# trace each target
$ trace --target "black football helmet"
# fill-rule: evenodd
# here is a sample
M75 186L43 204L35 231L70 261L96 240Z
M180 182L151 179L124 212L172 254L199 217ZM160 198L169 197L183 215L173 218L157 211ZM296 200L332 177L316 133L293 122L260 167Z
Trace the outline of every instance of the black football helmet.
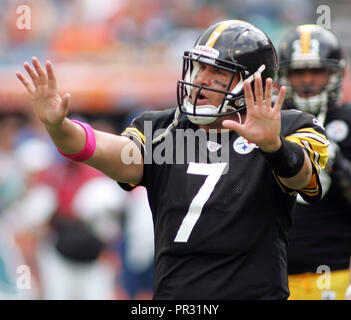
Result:
M202 33L191 50L184 53L183 62L182 80L178 80L177 87L178 108L181 112L187 114L191 121L198 124L207 124L212 122L218 117L242 111L246 109L244 97L243 84L245 79L253 80L255 74L260 73L262 77L263 85L268 77L274 79L277 68L277 55L274 47L267 35L257 28L249 23L238 20L230 20L217 23L211 26ZM233 74L226 90L219 90L204 86L194 84L194 79L199 69L199 63L202 63L229 71ZM203 90L208 90L223 93L223 99L220 105L216 106L210 105L197 105L197 101ZM234 78L237 73L239 73L240 79L237 85L230 91ZM193 103L191 103L190 96L192 91L196 92L196 96L192 98Z
M294 108L311 113L320 118L324 122L327 108L337 104L341 97L341 89L345 66L344 54L339 41L335 35L330 31L318 25L309 24L307 25L301 25L292 30L281 43L279 47L279 59L278 80L279 84L287 87L286 97L285 101L288 108ZM324 69L328 71L329 76L327 84L324 86L320 85L320 92L315 95L308 97L302 97L297 93L297 89L308 91L319 84L313 84L309 85L303 84L293 87L289 81L289 72L297 69Z

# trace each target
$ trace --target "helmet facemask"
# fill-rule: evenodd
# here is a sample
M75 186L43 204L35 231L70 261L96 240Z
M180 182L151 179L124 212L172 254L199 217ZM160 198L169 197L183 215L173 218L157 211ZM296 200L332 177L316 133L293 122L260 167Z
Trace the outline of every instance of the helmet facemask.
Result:
M342 94L341 89L345 66L344 54L339 39L330 31L320 26L311 24L298 26L287 35L280 45L279 52L279 68L278 72L279 84L287 87L286 98L287 107L297 109L314 114L323 122L328 108L337 106L341 99ZM328 75L327 83L315 83L320 78L316 77L313 84L304 84L298 85L298 78L293 79L289 79L289 75L292 71L303 70L301 71L316 69L327 71Z
M330 105L338 102L341 98L341 90L343 74L343 69L338 68L335 66L335 62L324 62L313 68L311 63L301 64L298 68L294 68L292 65L288 66L282 65L280 71L281 75L279 81L280 85L284 85L287 89L286 96L286 100L291 101L296 108L302 111L310 113L318 117L323 122L324 122L327 109ZM318 69L316 68L326 70L328 73L328 78L327 83L299 84L292 85L289 79L289 71L308 69Z
M268 77L274 78L277 68L277 57L275 49L270 39L260 30L251 24L240 20L227 20L216 23L205 30L198 38L193 49L184 53L182 79L178 81L177 87L178 109L181 113L185 113L191 121L197 124L208 124L220 117L237 114L240 122L240 114L246 111L244 92L244 79L252 82L257 73L262 76L263 86ZM202 82L195 79L199 64L216 68L231 73L230 77L226 79L224 86L213 84L209 85L209 79L204 78ZM216 105L210 105L205 99ZM255 86L251 83L253 90Z
M183 69L182 80L178 80L178 105L181 112L186 114L191 122L198 124L207 124L211 123L220 117L236 113L246 108L245 107L243 89L243 77L244 67L230 62L217 59L202 54L198 54L191 52L185 52L183 59ZM211 88L206 86L195 84L195 78L200 69L200 63L212 66L232 73L229 82L224 90ZM198 101L209 91L223 94L222 102L218 105L198 105ZM239 81L231 91L230 89L238 73Z

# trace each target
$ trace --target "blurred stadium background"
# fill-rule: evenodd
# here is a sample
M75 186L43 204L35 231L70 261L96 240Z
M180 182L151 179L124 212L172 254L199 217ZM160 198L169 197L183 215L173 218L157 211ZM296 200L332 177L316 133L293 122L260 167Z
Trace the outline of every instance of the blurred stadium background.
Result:
M214 22L227 19L240 19L248 21L265 31L277 47L287 31L302 23L316 23L319 16L317 9L320 5L328 5L331 10L331 28L341 39L349 61L351 56L351 21L349 17L351 6L350 0L319 1L313 0L111 0L0 0L0 171L4 172L9 164L3 160L14 155L30 130L45 139L32 114L28 95L15 76L16 69L23 71L23 63L35 55L42 62L49 59L53 62L60 91L72 93L70 114L87 119L112 132L118 132L138 113L144 110L168 108L176 105L176 81L181 76L182 56L184 50L191 48L198 34L206 27ZM124 257L119 248L119 242L126 234L125 219L118 216L118 222L121 230L112 246L113 250L112 276L115 280L116 291L113 297L119 299L132 297L123 293L124 285L120 278ZM8 221L8 209L23 201L23 195L29 190L19 191L19 187L6 198L9 187L7 181L15 181L16 166L10 175L0 174L0 219ZM23 227L20 232L3 232L3 236L13 237L25 263L35 269L36 243L39 236L28 235ZM27 5L31 11L31 30L19 30L16 23L19 15L16 11L19 5ZM0 247L0 298L1 294L1 271L3 280L8 276L6 269L7 257ZM351 99L351 80L348 66L344 86L344 99ZM37 292L26 296L33 299L47 298L41 291L40 274L36 274ZM28 183L23 189L29 188Z

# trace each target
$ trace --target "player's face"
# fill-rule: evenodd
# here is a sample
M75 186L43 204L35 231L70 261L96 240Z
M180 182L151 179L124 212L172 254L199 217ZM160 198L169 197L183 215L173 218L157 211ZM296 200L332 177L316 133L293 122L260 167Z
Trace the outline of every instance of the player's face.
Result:
M313 96L319 94L327 83L329 76L328 71L324 69L302 69L300 70L294 70L290 71L288 76L290 83L299 96L305 98Z
M233 74L230 72L222 69L201 63L198 71L194 78L193 83L198 85L205 86L210 88L215 89L226 91L227 89ZM223 93L206 90L203 89L196 102L196 105L210 105L219 106L222 102L224 95ZM191 96L191 101L194 105L195 101L196 93L198 92L198 88L193 87L193 93ZM239 74L236 74L230 89L231 91L237 83L239 78Z

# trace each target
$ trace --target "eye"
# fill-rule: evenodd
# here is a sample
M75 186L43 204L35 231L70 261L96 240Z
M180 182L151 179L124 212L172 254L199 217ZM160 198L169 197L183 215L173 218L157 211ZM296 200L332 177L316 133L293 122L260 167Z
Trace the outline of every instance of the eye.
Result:
M214 71L215 74L220 75L224 75L224 73L221 69L217 69L217 67Z
M200 64L199 70L202 71L204 71L206 69L206 65L204 64Z

